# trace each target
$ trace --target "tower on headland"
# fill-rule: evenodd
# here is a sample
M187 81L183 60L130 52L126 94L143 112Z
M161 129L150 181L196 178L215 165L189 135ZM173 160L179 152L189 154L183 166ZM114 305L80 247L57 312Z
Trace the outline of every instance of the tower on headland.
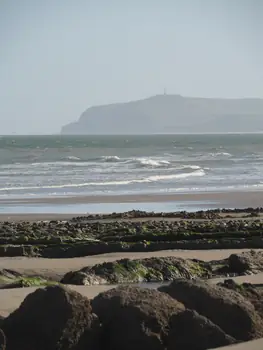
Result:
M166 88L164 88L164 95L168 94L166 92Z

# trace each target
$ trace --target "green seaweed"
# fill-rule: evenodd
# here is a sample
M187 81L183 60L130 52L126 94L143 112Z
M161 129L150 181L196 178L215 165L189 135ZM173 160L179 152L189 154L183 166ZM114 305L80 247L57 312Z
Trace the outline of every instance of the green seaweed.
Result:
M13 282L19 284L23 287L38 287L43 286L54 285L58 284L58 282L44 279L40 277L22 277L17 279Z

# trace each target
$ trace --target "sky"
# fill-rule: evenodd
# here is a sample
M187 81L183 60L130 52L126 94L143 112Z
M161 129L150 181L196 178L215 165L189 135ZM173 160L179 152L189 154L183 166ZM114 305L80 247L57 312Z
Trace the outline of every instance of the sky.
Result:
M245 97L256 97L263 98L263 0L95 0L0 0L0 134L40 134L59 133L62 125L77 120L82 112L90 106L135 100L163 93L165 88L167 94L179 94L184 96L240 98Z

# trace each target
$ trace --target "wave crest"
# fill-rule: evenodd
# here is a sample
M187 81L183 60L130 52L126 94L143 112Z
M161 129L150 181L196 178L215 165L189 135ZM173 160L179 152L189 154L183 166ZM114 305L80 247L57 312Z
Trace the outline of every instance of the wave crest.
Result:
M183 173L163 175L154 175L144 178L139 179L119 180L114 181L94 182L89 182L74 184L75 183L56 185L57 184L52 185L34 186L10 187L0 188L0 192L9 191L33 190L47 189L70 188L77 188L93 186L110 186L127 185L137 183L147 183L164 181L178 179L182 179L194 176L199 177L205 175L205 171L202 169L187 173Z
M132 161L134 162L136 167L143 167L141 168L148 167L152 167L150 168L157 167L166 167L170 165L170 162L166 160L157 160L149 158L138 158Z
M102 156L101 159L105 162L116 162L120 161L120 158L117 156Z

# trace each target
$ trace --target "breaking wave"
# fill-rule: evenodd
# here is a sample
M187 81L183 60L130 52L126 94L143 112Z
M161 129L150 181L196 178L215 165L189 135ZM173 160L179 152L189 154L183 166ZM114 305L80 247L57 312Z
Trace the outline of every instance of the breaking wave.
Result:
M164 175L154 175L147 177L139 179L120 180L114 181L89 182L80 183L76 184L73 183L57 185L59 184L39 186L34 186L8 187L0 188L0 191L11 191L30 190L47 189L70 188L78 188L92 186L108 186L127 185L135 183L145 183L165 181L173 180L178 179L182 179L194 176L199 177L205 175L205 171L202 169L187 173L183 173Z

